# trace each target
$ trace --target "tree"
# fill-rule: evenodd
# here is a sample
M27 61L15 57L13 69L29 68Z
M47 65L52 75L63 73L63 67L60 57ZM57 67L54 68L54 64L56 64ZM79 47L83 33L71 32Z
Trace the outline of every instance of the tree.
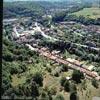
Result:
M48 97L49 95L49 100L52 100L52 95L53 95L50 90L48 86L47 85L44 89L47 93Z
M44 16L41 22L44 26L49 27L51 27L52 17L50 16Z
M65 10L64 12L56 13L54 17L53 15L53 19L52 19L54 22L63 21L66 15L66 14Z
M13 58L13 54L6 50L7 51L3 52L3 59L7 61L13 61L14 59Z
M65 100L62 94L58 94L54 99L55 100Z
M72 92L70 95L70 100L79 100L76 92Z
M66 82L66 78L64 77L62 77L60 81L61 86L64 86L65 80Z
M65 91L69 92L70 90L70 84L68 80L66 80L64 84L64 87Z
M51 86L53 87L50 87L49 92L49 94L54 95L56 95L57 91L57 88L55 86Z
M49 100L49 97L45 91L42 91L41 96L40 94L39 100Z
M82 78L83 80L84 78L84 74L78 70L74 70L72 75L72 79L77 83L80 83Z
M76 92L77 90L76 85L73 83L71 83L70 86L70 92Z
M31 86L31 94L33 98L37 98L35 97L39 96L39 90L37 85L36 82L32 81Z
M24 72L27 70L27 66L24 64L23 64L19 66L22 70Z
M88 57L91 62L95 61L94 60L94 54L89 54Z
M67 15L64 20L67 21L65 20L76 21L78 17L75 15Z
M33 77L33 81L34 81L40 86L44 85L43 84L43 77L41 73L40 72L36 72Z
M68 71L68 66L66 65L62 65L62 71Z
M46 70L51 73L52 70L50 66L49 68L47 65Z
M92 85L96 88L98 88L98 84L99 85L95 79L92 79Z
M86 84L86 80L85 79L82 83L82 87L85 91L87 86Z
M23 55L21 53L18 57L18 60L23 61Z

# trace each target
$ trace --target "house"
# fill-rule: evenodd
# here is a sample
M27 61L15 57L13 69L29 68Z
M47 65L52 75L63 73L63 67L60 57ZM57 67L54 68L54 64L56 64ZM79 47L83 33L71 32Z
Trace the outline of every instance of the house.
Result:
M43 51L47 51L47 48L44 47L40 49Z
M59 51L53 50L52 53L53 54L57 54L61 52Z
M98 73L94 71L91 72L96 75L97 77L98 75Z
M75 59L69 58L67 58L68 61L73 62L74 62Z
M92 65L91 65L87 68L90 70L91 70L95 67Z

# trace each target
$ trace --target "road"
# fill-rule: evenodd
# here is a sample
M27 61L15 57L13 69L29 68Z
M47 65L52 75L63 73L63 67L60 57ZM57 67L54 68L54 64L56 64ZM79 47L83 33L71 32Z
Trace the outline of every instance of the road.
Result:
M42 31L40 25L39 27L36 21L35 26L37 27L33 29L36 31L38 31L42 34L41 35L47 39L48 39L56 41L59 39L56 39L47 35Z
M37 26L33 28L32 33L39 32L40 32L40 33L44 38L49 39L55 41L59 40L57 39L56 39L47 35L42 31L40 25L39 27L36 21L35 26ZM19 34L15 26L13 29L13 30L17 37L23 36L25 34Z
M91 47L89 46L76 43L71 43L77 46L79 46L85 48L89 48L96 51L100 51L100 48L95 47ZM58 30L62 33L63 32L59 29L56 30ZM71 41L66 41L69 43Z
M49 39L55 41L60 41L58 39L51 37L47 35L42 31L40 25L39 27L36 21L35 24L36 28L35 26L33 29L34 32L32 33L36 32L40 32L40 33L44 38ZM89 48L96 51L100 51L100 48L92 47L85 45L74 43L72 43L72 44L86 48ZM25 34L19 34L16 29L16 27L13 28L13 29L17 36L18 37L23 35ZM69 40L68 42L70 42Z
M100 51L100 48L92 47L85 45L74 43L72 43L78 46L84 47L85 48L89 48L93 50Z
M75 63L71 62L67 60L65 60L61 57L53 55L48 51L49 52L45 51L41 51L43 50L37 48L33 48L30 44L26 44L27 47L28 45L29 49L30 49L37 52L41 55L53 60L59 63L63 64L67 65L66 64L69 65L67 64L71 64L70 68L74 69L79 70L89 76L90 77L95 78L99 77L98 78L100 81L100 76L98 76L98 75L93 73L88 69L86 68L88 67L83 67ZM36 21L35 26L37 26L32 29L36 32L37 32L37 31L41 33L42 36L48 39L51 39L55 41L58 41L58 39L53 38L47 35L41 30L40 25L39 27ZM73 44L87 48L90 48L96 50L100 50L100 48L90 47L88 47L88 46L75 43L73 43ZM16 33L17 37L20 37L20 35L17 31L15 26L13 29L13 31ZM22 33L21 35L23 35Z
M83 67L75 63L71 62L67 60L64 60L62 57L56 56L52 54L48 51L43 51L42 49L34 48L29 44L27 44L25 45L29 47L29 49L30 49L37 52L41 55L46 57L59 63L67 65L69 64L73 65L69 67L73 69L79 70L84 73L88 76L92 78L97 78L97 76L100 81L100 76L99 76L96 74L92 72L88 69L85 67Z

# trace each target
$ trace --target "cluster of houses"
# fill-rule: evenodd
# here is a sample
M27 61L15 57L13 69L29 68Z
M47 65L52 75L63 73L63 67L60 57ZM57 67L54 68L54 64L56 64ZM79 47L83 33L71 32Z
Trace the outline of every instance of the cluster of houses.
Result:
M52 38L48 35L51 33L51 34L55 34L55 35L58 33L54 32L54 29L46 28L39 24L40 23L34 22L36 23L31 23L33 24L29 27L27 28L29 29L25 30L24 27L17 25L14 26L12 34L14 38L17 37L17 42L20 43L25 43L26 46L26 44L30 44L33 46L31 47L36 47L37 48L39 42L34 38L32 38L32 34L33 36L35 32L40 32L40 34L47 38ZM51 55L56 55L54 56L50 56L53 58L51 59L56 59L59 55L60 51L53 50L51 53ZM78 65L82 65L83 64L79 61L74 59L68 58L69 59L65 59L68 61L74 63ZM69 26L72 25L76 24L74 23L76 22L65 22L63 23L62 21L61 25L63 25L63 24L67 26L67 23ZM46 53L47 52L48 54L47 50L48 52L47 48L43 47L42 48L41 50ZM88 70L92 70L94 67L95 66L90 66L89 65ZM27 45L29 48L33 50L34 49L29 46L31 45ZM70 62L68 66L72 66L70 64ZM44 55L48 56L45 54L44 54ZM70 25L69 24L70 23Z

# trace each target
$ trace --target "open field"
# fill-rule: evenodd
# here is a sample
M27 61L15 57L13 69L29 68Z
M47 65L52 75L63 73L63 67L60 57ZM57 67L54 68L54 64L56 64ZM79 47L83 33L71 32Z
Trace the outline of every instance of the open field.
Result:
M84 9L77 12L71 13L73 14L77 16L83 15L82 16L91 18L95 19L100 18L100 8L84 8Z

